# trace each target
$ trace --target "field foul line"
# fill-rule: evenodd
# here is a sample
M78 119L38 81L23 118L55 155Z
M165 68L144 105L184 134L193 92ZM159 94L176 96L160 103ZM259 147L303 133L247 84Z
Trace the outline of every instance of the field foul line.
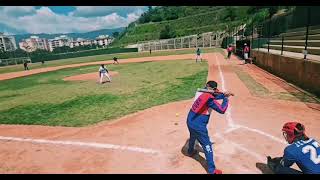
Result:
M234 122L231 116L231 112L227 110L226 115L227 115L226 119L227 117L228 126L232 128L226 130L225 132L230 132L239 128L243 128L250 131L255 132L257 133L265 136L272 140L276 141L283 144L288 144L285 141L278 138L260 130L253 128L248 127L246 126L234 124ZM222 84L222 90L225 91L226 91L225 87L225 83L222 71L216 53L214 53L215 57L217 63L220 76Z
M229 103L228 107L229 106L226 112L226 117L228 124L228 126L232 128L233 127L235 126L234 122L231 116L231 106ZM226 91L224 78L223 75L219 62L217 59L217 57L216 53L214 53L215 57L217 63L220 76L221 80L221 84L223 92L224 91Z
M241 128L257 133L269 138L270 139L283 144L287 144L286 143L285 141L278 138L262 131L257 129L248 127L246 126L235 124L232 118L231 113L231 107L230 105L226 113L226 117L228 125L229 128L225 130L223 134L226 134L238 129ZM221 134L217 133L214 136L218 137L226 141L231 144L235 147L253 156L260 161L264 162L265 160L265 158L259 154L243 147L241 145L229 140L226 140ZM225 84L225 82L222 70L221 69L219 61L217 57L216 53L214 53L216 62L217 62L219 73L221 81L222 90L225 91L226 91Z
M120 150L124 150L142 153L151 154L160 154L160 152L152 149L148 149L144 148L129 146L123 146L111 144L97 143L80 142L74 141L58 141L54 140L36 139L26 138L10 137L0 136L0 140L14 141L23 142L28 142L40 144L50 144L67 145L78 146L95 148L100 149L109 149Z
M246 148L241 145L230 140L224 138L221 134L218 133L214 135L219 138L224 140L225 141L229 144L230 144L236 148L237 148L249 154L254 157L258 160L262 162L265 162L266 160L267 159L263 156L257 153Z
M281 139L271 135L260 130L254 128L250 128L246 126L238 125L239 128L243 128L250 131L255 132L257 133L265 136L268 137L268 138L283 144L287 144L287 142Z

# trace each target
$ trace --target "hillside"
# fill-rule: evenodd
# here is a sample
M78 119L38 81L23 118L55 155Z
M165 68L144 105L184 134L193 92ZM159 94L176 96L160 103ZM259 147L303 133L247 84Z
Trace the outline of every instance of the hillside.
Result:
M252 22L261 22L266 18L275 13L280 9L285 8L277 6L272 7L262 6L258 7L254 6L249 7L247 6L230 6L226 7L222 6L165 6L161 7L151 8L146 13L142 14L140 18L135 22L131 23L120 35L114 42L113 46L122 46L148 40L172 38L196 34L213 31L224 30L228 28L238 26L245 23L249 24Z
M78 38L93 39L100 35L109 35L111 36L113 32L121 32L126 28L122 27L121 28L109 29L104 29L82 33L71 33L61 34L63 33L55 34L43 34L45 33L39 34L22 34L14 35L17 45L18 47L18 43L23 39L29 38L31 36L39 36L40 38L44 38L51 39L58 36L62 35L66 35L73 38Z

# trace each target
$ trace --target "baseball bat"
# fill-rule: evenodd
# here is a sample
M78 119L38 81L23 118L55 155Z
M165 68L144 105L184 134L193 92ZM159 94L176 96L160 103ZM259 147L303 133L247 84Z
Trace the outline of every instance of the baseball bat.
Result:
M205 92L210 93L215 95L222 94L226 94L223 92L211 90L200 88L198 88L197 91L200 92ZM234 94L233 93L229 93L229 95L234 96Z

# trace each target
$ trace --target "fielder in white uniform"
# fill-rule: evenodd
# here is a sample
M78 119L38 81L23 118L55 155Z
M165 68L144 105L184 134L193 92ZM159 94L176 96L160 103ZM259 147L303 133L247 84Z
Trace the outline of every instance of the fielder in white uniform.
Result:
M107 68L105 68L103 64L102 64L99 69L99 73L100 81L101 85L103 82L103 78L106 77L108 78L109 82L111 82L111 78L108 72Z

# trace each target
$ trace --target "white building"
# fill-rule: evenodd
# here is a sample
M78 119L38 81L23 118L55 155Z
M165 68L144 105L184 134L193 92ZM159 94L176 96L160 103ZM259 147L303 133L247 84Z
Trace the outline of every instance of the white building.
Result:
M60 47L66 46L70 46L71 41L72 42L71 38L69 38L69 37L65 35L61 35L60 37L55 37L54 39L50 39L49 42L49 50L52 52L55 48Z
M113 38L112 38L107 35L102 35L98 36L94 41L94 44L101 46L108 46L113 40Z
M48 40L44 38L40 38L37 36L31 36L30 38L22 40L19 44L20 49L21 49L28 52L32 52L38 50L36 49L40 49L44 50L49 51L49 44Z
M0 51L15 51L17 49L15 40L14 36L5 35L2 33L0 33Z
M99 36L94 40L91 40L79 38L78 37L76 41L74 41L70 42L70 48L72 48L80 46L95 45L104 46L108 46L113 40L114 39L107 35L101 35Z
M85 46L94 44L94 41L90 40L82 39L83 38L79 38L75 41L72 41L70 44L70 48L72 48L80 46Z

